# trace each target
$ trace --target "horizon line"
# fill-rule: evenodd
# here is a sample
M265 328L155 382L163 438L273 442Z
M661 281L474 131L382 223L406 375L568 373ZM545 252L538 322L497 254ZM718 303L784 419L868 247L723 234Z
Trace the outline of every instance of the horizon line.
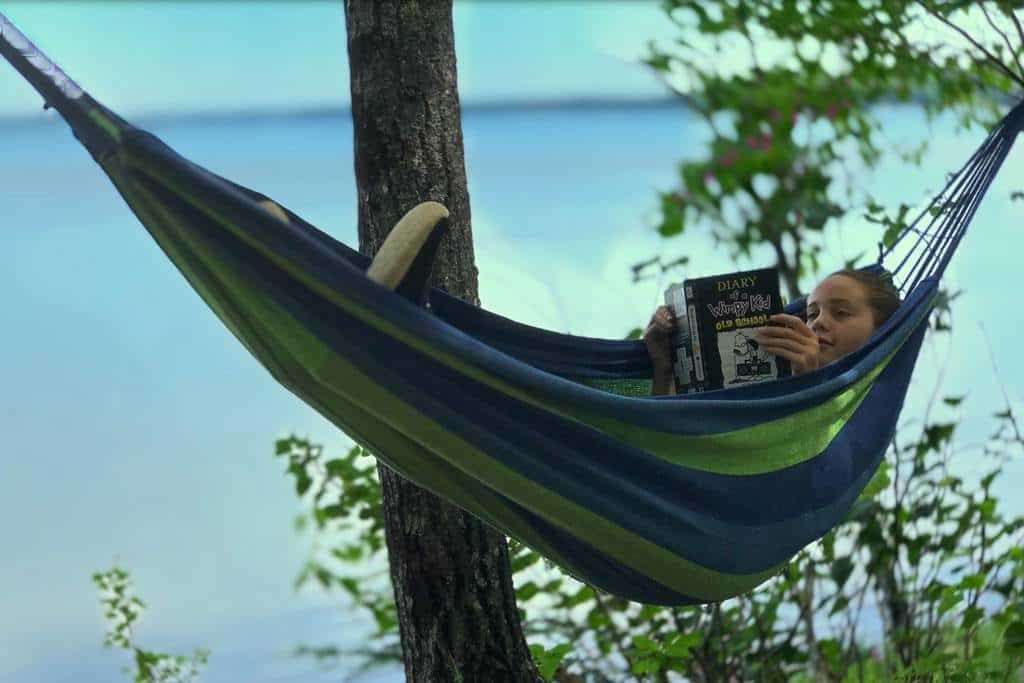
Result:
M563 98L499 98L463 102L460 107L463 114L559 111L587 111L641 109L686 108L686 101L680 96L668 94L660 96L621 97L609 96L586 96ZM350 105L338 106L311 106L291 108L279 107L268 107L252 109L221 109L181 111L152 111L129 115L132 120L149 123L190 122L210 123L221 121L327 118L341 116L350 118L352 109ZM57 112L50 113L46 106L32 114L0 114L0 126L33 125L61 120Z

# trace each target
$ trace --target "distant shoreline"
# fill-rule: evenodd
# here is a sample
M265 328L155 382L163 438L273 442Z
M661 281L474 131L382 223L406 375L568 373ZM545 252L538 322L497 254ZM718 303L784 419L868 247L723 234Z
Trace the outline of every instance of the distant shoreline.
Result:
M552 112L602 112L652 110L684 110L688 108L687 98L667 94L659 97L620 97L584 96L571 98L501 99L464 102L461 109L463 114L526 114ZM153 124L248 122L284 120L351 119L351 107L324 107L288 109L221 110L189 112L145 112L126 116L128 120L142 127ZM32 114L0 115L0 128L28 127L60 122L57 112L44 111L41 107ZM906 100L893 97L880 99L876 104L923 104L927 98L923 94ZM1007 96L1007 104L1011 104L1015 98Z
M590 112L647 109L686 109L683 99L672 96L649 98L580 97L576 98L492 100L462 103L462 114L511 113L534 113L556 111L586 111ZM182 122L213 123L228 121L247 121L293 119L342 118L350 119L352 110L348 107L310 107L296 109L230 110L191 112L153 112L130 115L126 118L139 123L159 123ZM28 126L60 121L59 116L54 112L44 112L40 109L31 114L0 116L0 126Z

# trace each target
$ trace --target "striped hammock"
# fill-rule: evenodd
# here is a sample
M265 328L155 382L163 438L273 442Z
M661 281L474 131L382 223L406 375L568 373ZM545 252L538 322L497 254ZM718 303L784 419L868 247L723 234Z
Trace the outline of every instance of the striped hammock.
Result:
M890 442L937 293L937 283L1024 121L1024 107L1018 103L938 196L880 257L894 274L906 301L861 349L815 372L774 382L691 395L642 397L652 370L642 342L583 338L527 327L433 290L428 311L366 277L368 259L258 194L189 162L150 134L135 128L91 98L0 15L0 52L65 119L158 244L209 307L273 377L404 476L534 548L582 580L629 599L648 603L677 604L718 601L750 590L778 572L794 554L841 522L879 465Z

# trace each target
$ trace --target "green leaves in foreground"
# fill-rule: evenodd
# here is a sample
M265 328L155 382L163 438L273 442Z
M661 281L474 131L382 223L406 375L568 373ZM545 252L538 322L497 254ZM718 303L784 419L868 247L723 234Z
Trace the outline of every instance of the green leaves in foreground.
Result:
M199 648L189 656L168 654L144 649L134 642L134 624L145 608L145 604L134 593L129 572L116 566L106 571L93 574L92 581L99 591L107 627L107 631L104 641L105 646L118 648L131 652L134 667L126 666L122 671L136 683L189 683L197 678L203 665L207 664L209 652Z

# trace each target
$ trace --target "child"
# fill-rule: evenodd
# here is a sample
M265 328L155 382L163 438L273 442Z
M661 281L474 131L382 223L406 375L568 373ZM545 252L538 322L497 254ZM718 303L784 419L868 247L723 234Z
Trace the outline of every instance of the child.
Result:
M806 373L832 362L859 348L871 335L900 305L900 297L887 274L878 274L852 269L844 269L829 275L808 295L806 303L806 322L799 317L785 313L772 316L771 321L777 325L759 328L757 338L761 349L790 361L794 374ZM675 326L675 318L669 306L661 306L654 313L643 336L654 369L652 395L675 393L674 379L671 363L671 333Z

